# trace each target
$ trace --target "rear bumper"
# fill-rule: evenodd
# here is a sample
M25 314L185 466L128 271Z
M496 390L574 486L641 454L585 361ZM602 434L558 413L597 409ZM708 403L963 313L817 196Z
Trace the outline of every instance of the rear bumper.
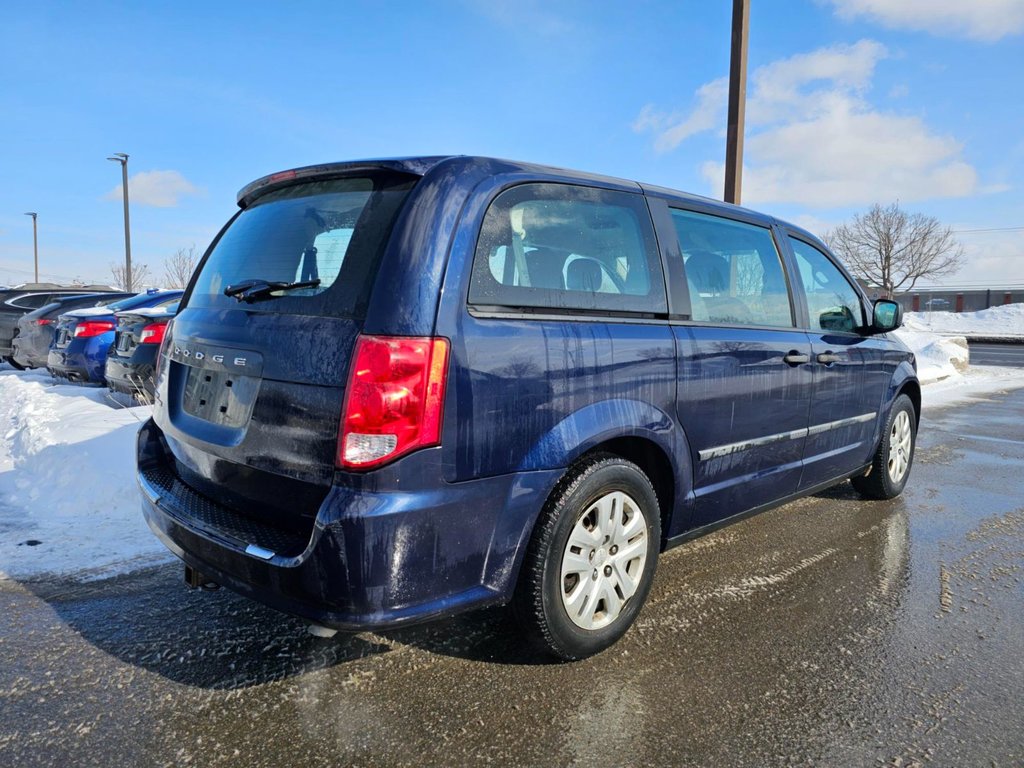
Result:
M48 354L46 367L53 376L75 382L86 382L90 381L89 371L84 362L62 351L52 349Z
M514 587L522 551L547 492L557 479L558 471L520 473L449 485L438 479L433 488L418 490L371 490L333 486L321 506L305 542L301 532L276 530L203 497L177 478L156 425L149 420L139 432L139 482L143 493L142 510L151 528L170 550L206 577L273 608L331 627L349 630L394 627L507 601Z
M104 374L108 387L115 391L130 394L145 392L151 397L154 393L152 376L159 345L149 344L138 346L130 357L126 357L112 354L107 357L104 369Z
M72 340L67 347L60 349L54 348L49 351L47 358L46 366L54 376L76 382L104 384L104 368L106 348L100 353L85 341L79 340Z
M48 360L48 350L53 333L29 332L20 332L12 341L12 358L25 368L35 368L46 367Z
M31 354L31 350L26 349L20 342L16 336L12 344L12 352L10 356L12 359L24 368L32 368L45 367L46 363L46 355L44 354L41 360L37 355Z

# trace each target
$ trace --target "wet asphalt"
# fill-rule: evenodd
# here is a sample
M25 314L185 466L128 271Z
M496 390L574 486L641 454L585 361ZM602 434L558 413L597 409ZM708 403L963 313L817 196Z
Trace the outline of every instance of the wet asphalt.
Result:
M902 497L891 502L861 502L847 484L726 528L663 555L650 599L633 630L612 650L581 663L551 665L522 646L505 612L494 610L399 632L318 639L307 634L302 624L228 593L187 592L178 567L166 566L98 582L0 582L0 766L298 765L865 766L1020 766L1024 760L1024 389L964 406L926 413L910 484Z

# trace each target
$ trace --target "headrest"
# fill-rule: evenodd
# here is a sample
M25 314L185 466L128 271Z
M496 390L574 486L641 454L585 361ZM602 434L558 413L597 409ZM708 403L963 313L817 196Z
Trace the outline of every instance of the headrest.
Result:
M725 258L708 251L697 250L691 251L685 265L686 274L689 281L702 293L720 294L726 292L729 283L728 279L729 267Z
M575 258L566 267L566 288L570 290L587 291L595 292L600 290L603 279L603 271L600 263L588 258Z

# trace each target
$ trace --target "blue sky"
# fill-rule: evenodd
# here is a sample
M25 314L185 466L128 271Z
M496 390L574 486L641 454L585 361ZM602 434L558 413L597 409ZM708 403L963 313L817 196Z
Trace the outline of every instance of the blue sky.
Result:
M25 211L38 211L41 277L109 282L111 263L124 258L119 166L105 159L112 151L129 153L133 257L161 277L164 259L180 247L204 247L233 211L237 189L265 173L314 162L414 154L461 153L509 157L617 175L721 198L730 12L728 0L657 2L426 0L415 2L238 3L7 3L0 33L0 284L32 279L32 232ZM744 203L822 232L876 202L892 202L937 217L962 233L969 265L948 283L1024 283L1024 5L1012 0L752 0Z

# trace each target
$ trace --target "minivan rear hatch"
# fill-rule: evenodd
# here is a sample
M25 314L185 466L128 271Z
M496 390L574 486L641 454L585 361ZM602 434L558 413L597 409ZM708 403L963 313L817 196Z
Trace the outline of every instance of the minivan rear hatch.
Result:
M381 169L361 169L354 175L307 179L275 186L241 202L245 207L222 231L199 268L171 326L163 349L154 418L166 437L179 479L200 493L240 513L279 523L304 518L309 526L333 479L338 431L349 364L380 258L402 205L418 176Z

